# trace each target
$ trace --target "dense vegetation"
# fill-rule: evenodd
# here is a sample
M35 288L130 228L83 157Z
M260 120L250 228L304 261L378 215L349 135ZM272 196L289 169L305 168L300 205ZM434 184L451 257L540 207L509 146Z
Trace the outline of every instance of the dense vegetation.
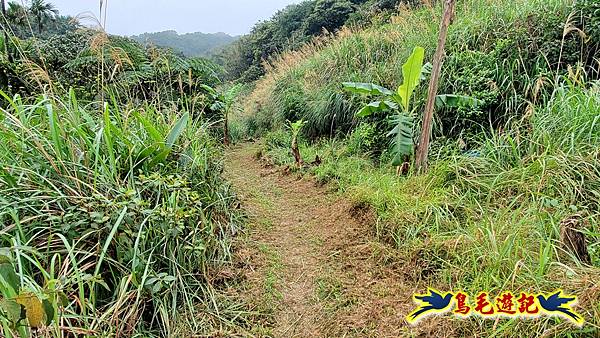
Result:
M421 289L431 286L474 293L484 289L492 293L506 289L551 290L562 288L580 296L580 308L589 324L580 330L549 319L531 322L507 321L499 325L474 319L456 324L452 331L462 335L499 336L550 334L573 336L592 336L598 332L600 299L593 285L600 277L600 241L598 235L600 174L598 159L600 99L598 95L599 7L597 1L460 1L450 32L439 92L476 98L479 104L440 108L436 113L430 170L425 176L412 173L400 178L390 164L395 154L388 141L389 112L385 110L363 115L367 99L344 91L342 82L374 83L395 89L406 80L402 67L417 45L425 48L425 61L431 61L436 45L441 6L400 9L387 23L343 28L334 35L321 36L271 59L265 75L256 82L255 88L245 101L246 112L237 117L237 128L242 136L264 136L264 154L277 164L296 167L286 121L303 121L300 152L305 159L319 158L323 163L307 170L324 183L332 183L353 199L358 208L372 208L378 216L373 229L380 240L391 248L380 258ZM565 224L571 224L588 239L581 254L564 243ZM415 89L415 110L419 119L428 93L424 84Z
M593 55L598 51L598 39L594 30L587 30L595 24L584 19L595 14L594 4L582 6L582 10L563 5L556 1L535 2L498 5L494 12L484 16L481 12L482 5L471 2L460 5L461 9L449 37L448 58L444 68L440 92L472 96L484 102L475 109L454 109L438 112L438 134L448 136L466 133L472 125L478 129L499 126L511 118L520 116L539 101L543 101L552 87L555 76L579 69L592 79L598 77ZM296 51L284 54L275 61L271 71L259 82L253 96L248 99L254 120L248 122L257 131L269 129L273 120L277 124L302 118L308 121L307 132L310 137L329 135L337 131L346 132L357 126L354 114L363 104L355 98L347 96L340 91L341 83L348 81L372 82L388 87L393 87L402 82L402 66L415 46L423 46L430 58L435 49L437 25L428 9L403 11L396 19L398 24L379 25L356 32L346 30L334 37L318 39ZM417 98L417 106L423 108L425 89L423 86ZM588 31L589 36L583 38L579 32ZM380 114L372 123L382 119ZM567 30L562 28L565 23L569 25Z
M3 12L7 12L5 16L8 21L2 23L4 31L20 38L28 38L34 35L45 38L53 34L61 34L75 29L79 26L77 21L74 17L60 15L60 14L53 4L40 0L33 0L27 8L21 1L11 1L4 5Z
M0 223L0 335L8 337L49 336L187 336L190 332L210 334L215 328L224 329L230 318L226 303L216 302L219 272L230 259L232 236L240 230L239 213L232 208L235 197L222 177L222 104L212 92L219 81L220 68L203 58L186 58L164 49L143 46L127 38L107 35L103 30L84 28L75 23L63 31L53 28L51 22L60 17L49 3L34 0L29 8L19 7L24 17L2 16L4 36L1 40L0 73ZM39 14L41 19L26 33Z
M224 47L236 41L238 37L234 37L224 33L202 33L198 32L194 33L180 34L173 30L153 33L146 33L130 37L134 40L144 44L152 44L158 46L172 49L188 57L206 57L215 55Z

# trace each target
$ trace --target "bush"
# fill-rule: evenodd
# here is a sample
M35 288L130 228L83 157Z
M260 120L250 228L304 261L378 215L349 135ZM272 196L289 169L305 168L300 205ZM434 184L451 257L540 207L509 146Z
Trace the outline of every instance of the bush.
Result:
M212 273L226 262L230 254L230 238L238 231L237 214L232 211L233 195L221 178L221 150L208 135L205 125L173 110L161 111L148 105L122 111L120 106L106 105L103 114L79 104L72 91L70 99L46 98L27 104L18 98L8 100L0 135L0 219L5 226L0 235L1 246L11 249L1 252L3 264L8 261L19 278L14 288L19 295L35 294L51 311L49 330L59 336L65 332L76 335L82 327L100 337L114 334L168 336L178 320L184 321L185 312L194 313L198 302L205 301L208 309L213 307L207 288ZM3 326L25 335L28 329L13 318L0 315ZM195 320L195 333L210 329L206 322ZM32 312L27 311L28 323L33 326ZM4 297L9 297L8 291L0 287ZM165 318L161 313L173 314Z
M363 122L350 134L347 140L349 154L353 155L366 154L375 160L381 154L381 150L385 148L388 143L387 138L381 132L382 128L389 128L381 122L377 123L371 123Z

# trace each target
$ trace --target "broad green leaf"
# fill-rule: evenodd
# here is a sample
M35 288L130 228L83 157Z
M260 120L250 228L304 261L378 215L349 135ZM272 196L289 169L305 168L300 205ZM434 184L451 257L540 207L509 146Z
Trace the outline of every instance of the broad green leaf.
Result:
M381 95L388 96L393 95L393 91L381 86L375 84L369 83L344 82L342 84L344 89L350 92L365 95Z
M10 322L13 327L21 320L21 305L13 300L2 298L0 301L0 309L5 313L7 318Z
M164 141L164 136L154 127L150 121L149 121L138 112L134 112L133 114L136 119L141 123L145 130L153 140L154 142L161 143Z
M190 116L189 113L185 113L177 122L167 137L166 144L167 148L172 148L173 146L177 141L180 136L187 126L188 121Z
M483 101L477 99L469 96L458 95L449 94L439 95L436 98L436 109L447 108L468 107L475 108L483 104Z
M364 107L356 113L356 116L361 118L370 116L371 115L375 112L380 111L379 108L379 102L372 102Z
M402 99L402 103L405 110L407 113L409 110L409 104L414 91L420 81L423 67L424 55L424 48L420 47L415 47L411 55L403 66L403 84L398 89L398 94Z
M15 271L14 267L11 263L5 262L0 264L0 291L6 296L13 296L18 294L20 287L20 281Z
M410 116L403 114L397 114L392 118L391 122L395 127L389 132L387 136L392 138L392 153L394 156L392 163L393 166L398 166L402 165L405 156L409 156L413 154L414 146L413 136L414 130L414 119Z
M386 100L382 101L375 101L370 103L361 109L356 115L358 117L366 117L371 115L377 112L389 110L397 110L398 106L395 102Z

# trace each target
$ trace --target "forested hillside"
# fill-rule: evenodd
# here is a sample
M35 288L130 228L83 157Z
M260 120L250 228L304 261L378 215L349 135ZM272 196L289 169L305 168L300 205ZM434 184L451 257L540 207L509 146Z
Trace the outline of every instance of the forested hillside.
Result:
M210 56L220 51L222 47L229 45L238 39L238 37L234 37L224 33L215 33L211 34L197 32L195 33L179 34L175 31L162 31L164 32L148 33L130 37L134 40L143 44L152 44L161 47L167 47L182 53L188 57Z
M254 26L250 34L244 36L224 51L225 66L231 79L239 79L243 81L252 81L264 74L263 61L267 61L271 57L283 52L296 49L308 42L314 37L326 32L333 33L344 25L360 26L368 24L372 21L384 21L399 4L408 6L421 1L383 0L306 0L297 4L291 5L275 14L271 19L261 22Z

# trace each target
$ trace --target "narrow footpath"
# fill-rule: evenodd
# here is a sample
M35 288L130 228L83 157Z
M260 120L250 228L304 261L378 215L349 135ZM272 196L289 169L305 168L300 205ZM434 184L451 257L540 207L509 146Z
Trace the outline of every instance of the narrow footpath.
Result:
M226 157L226 175L241 198L243 207L250 217L249 233L237 253L244 266L246 286L243 292L245 298L256 310L267 314L269 319L260 335L278 337L404 337L408 331L403 317L413 305L411 295L415 290L405 284L397 271L380 263L386 254L384 246L376 242L372 234L375 217L367 210L357 207L337 194L317 185L313 179L285 173L281 170L267 166L256 156L260 146L253 144L245 144L229 150Z

